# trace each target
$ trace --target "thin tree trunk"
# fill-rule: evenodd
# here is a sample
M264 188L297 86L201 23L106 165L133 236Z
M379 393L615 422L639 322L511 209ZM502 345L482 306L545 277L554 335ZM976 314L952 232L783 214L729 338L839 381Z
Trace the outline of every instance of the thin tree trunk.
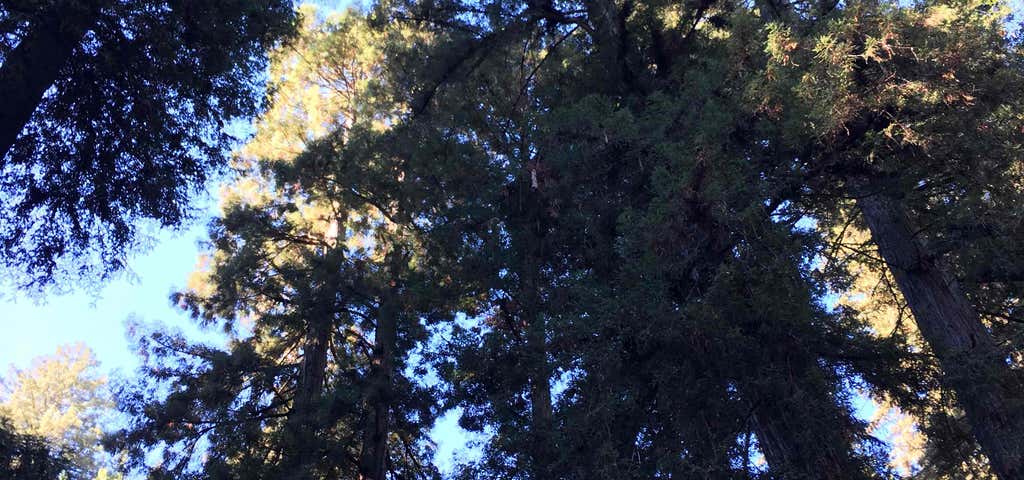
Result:
M1003 480L1024 478L1024 394L1020 380L1008 365L1005 353L998 347L958 283L941 261L931 255L923 241L917 237L902 204L896 199L878 189L868 188L861 189L857 202L881 255L892 271L901 292L908 303L921 333L937 357L944 371L944 383L955 392L975 436L989 459L993 471Z
M370 387L367 398L369 412L363 434L363 443L359 469L361 480L385 480L387 472L389 456L388 441L390 430L391 391L393 382L394 359L397 337L397 323L399 312L396 293L389 288L382 296L377 314L377 323L374 338L374 354L370 374Z
M87 31L99 20L99 9L88 4L100 2L84 2L88 5L80 12L57 7L39 13L16 48L8 54L0 68L0 102L3 106L0 110L0 165L40 103L45 93L56 81L60 71L69 60Z

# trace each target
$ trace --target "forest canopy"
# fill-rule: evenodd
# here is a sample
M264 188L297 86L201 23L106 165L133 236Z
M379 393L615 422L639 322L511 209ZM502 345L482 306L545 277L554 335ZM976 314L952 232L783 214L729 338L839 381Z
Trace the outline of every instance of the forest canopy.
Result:
M197 268L170 299L202 328L225 335L225 343L199 341L173 328L139 325L130 332L142 366L115 391L120 418L101 440L124 474L156 479L895 479L1024 479L1024 314L1019 310L1024 286L1024 58L1008 4L996 0L849 1L617 0L537 1L382 0L337 11L282 2L56 1L0 3L0 91L16 106L0 116L9 137L0 164L2 257L24 289L60 283L70 264L81 278L103 279L123 266L141 219L180 226L206 180L228 170ZM452 413L479 442L473 460L442 466L433 428ZM27 436L18 457L68 461ZM252 135L234 145L224 125L237 117L252 119Z

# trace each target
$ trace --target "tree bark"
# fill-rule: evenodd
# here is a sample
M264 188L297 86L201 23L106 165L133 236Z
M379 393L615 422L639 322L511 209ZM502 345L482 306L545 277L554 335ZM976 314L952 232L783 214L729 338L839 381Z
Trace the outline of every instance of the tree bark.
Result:
M390 431L391 392L393 381L394 359L397 337L397 324L399 312L397 301L397 293L391 288L382 294L377 314L377 323L374 338L374 355L370 371L370 382L367 400L369 411L363 433L363 442L359 468L361 480L385 480L388 469L388 438Z
M521 256L514 265L518 278L515 288L514 299L518 306L516 318L524 333L525 347L522 353L527 382L524 386L530 403L529 438L532 443L525 450L529 457L531 478L538 480L552 478L555 448L554 444L553 405L550 386L552 371L548 358L547 327L542 289L545 281L542 274L542 266L544 261L547 226L546 200L543 194L543 179L538 180L537 169L532 169L522 186L521 197L513 207L513 218L517 220L514 230L513 245Z
M761 450L774 478L789 480L840 480L869 479L863 460L857 457L851 447L853 442L844 416L829 393L805 380L814 373L808 370L819 368L812 357L801 360L792 358L777 363L790 367L785 376L796 380L784 385L772 385L767 388L754 386L746 392L754 395L755 403L751 420ZM803 372L791 367L803 362ZM798 350L794 349L790 352L799 357Z
M521 318L525 326L526 354L529 383L528 387L531 410L531 423L530 427L533 440L531 459L533 469L532 476L535 480L545 479L551 477L553 446L551 442L553 431L553 408L550 387L551 372L547 357L548 353L547 344L546 322L542 314L539 279L539 245L543 237L540 232L534 231L529 233L527 245L528 252L522 266L520 288Z
M626 60L627 48L625 27L627 18L632 8L630 0L620 7L615 0L588 0L584 1L587 17L593 28L594 41L597 46L597 55L605 66L608 77L605 82L611 92L615 92L632 79L630 70Z
M854 451L846 412L836 403L828 384L813 381L822 377L817 357L806 351L789 335L780 335L766 342L758 331L759 326L744 333L759 339L763 346L760 352L769 372L775 372L769 377L758 371L752 378L750 369L742 368L733 374L740 379L736 391L750 402L750 421L773 478L785 480L858 480L866 478L863 462ZM685 200L687 221L703 233L706 243L699 251L691 279L693 283L678 290L684 292L707 288L713 282L718 271L730 258L740 239L727 227L715 221L710 207L701 194L709 172L707 163L700 162L694 170ZM772 323L773 330L786 328L783 319L769 317L762 320ZM761 218L766 230L773 227L770 212L765 209ZM735 325L743 325L747 320L736 318Z
M881 255L890 268L923 336L937 357L944 372L943 382L955 392L973 433L989 459L992 470L1003 480L1024 478L1024 404L1020 379L1007 363L1005 353L997 345L958 283L946 266L930 253L924 241L918 237L900 201L882 190L878 185L865 184L864 188L855 188L858 198L857 202Z
M57 81L60 71L69 61L85 34L99 20L99 7L92 5L100 2L85 2L87 7L73 10L57 7L50 8L39 14L17 46L4 60L0 70L0 89L3 107L0 111L0 166L42 100L46 91Z
M531 408L531 429L535 439L533 459L534 473L533 479L538 480L549 478L552 465L553 446L551 440L553 432L553 409L550 385L551 372L547 359L547 343L545 323L541 316L534 314L526 333L527 347L531 369L529 392Z
M311 478L311 473L315 466L316 456L318 417L317 413L318 403L322 395L325 381L331 328L330 321L321 321L311 325L309 334L303 347L303 355L299 382L297 386L292 415L290 421L294 443L291 450L290 473L292 478Z

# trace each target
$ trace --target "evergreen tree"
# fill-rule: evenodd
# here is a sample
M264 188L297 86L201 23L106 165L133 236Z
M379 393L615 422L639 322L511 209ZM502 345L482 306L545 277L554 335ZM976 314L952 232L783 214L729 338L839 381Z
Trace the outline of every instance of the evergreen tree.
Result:
M112 463L102 450L100 442L103 433L102 424L110 419L114 406L107 384L107 379L97 372L98 364L91 350L83 344L61 346L54 355L35 359L28 370L13 370L3 379L0 394L0 415L20 434L36 437L58 451L67 462L66 473L71 479L91 479Z
M16 286L46 287L63 273L91 279L123 268L123 254L136 245L137 222L148 219L161 226L177 226L192 213L191 196L203 190L208 174L224 165L224 153L233 144L226 123L255 114L266 50L289 36L295 22L291 2L278 0L213 2L182 0L160 2L125 0L41 0L0 2L0 26L5 45L0 51L0 86L4 107L0 114L0 191L3 195L0 223L0 257L15 277Z
M13 480L39 480L57 478L61 475L66 473L70 463L57 448L49 444L42 438L28 434L17 432L6 418L0 418L0 474L5 478Z
M746 40L756 40L756 20L744 11L729 19L729 6L688 11L659 5L631 4L636 10L622 12L611 2L594 2L587 8L556 10L538 5L432 8L408 6L396 16L438 26L438 36L447 40L430 55L411 56L426 65L441 64L440 75L409 87L424 104L413 117L476 153L465 153L466 172L485 154L502 171L502 183L483 190L503 192L510 208L494 207L504 257L494 285L492 315L480 335L464 334L445 367L467 412L466 425L496 431L486 461L468 475L525 478L644 478L660 475L746 475L738 442L755 433L777 476L789 478L851 478L876 474L873 462L853 452L856 445L866 447L845 405L842 374L853 364L839 360L854 350L880 350L857 324L844 315L826 315L811 296L815 289L798 271L806 266L806 247L781 241L769 215L786 199L787 189L763 184L764 168L773 168L759 131L750 127L742 99L743 73ZM759 298L766 305L739 307L750 294L718 276L742 265L767 285L791 285L797 293ZM567 395L551 414L562 435L543 432L548 402L528 386L551 384L558 369L569 376ZM696 358L713 357L712 365L693 365L694 377L708 377L702 385L661 386L659 367L678 372ZM731 345L741 343L750 349L698 353L682 341L695 335ZM728 43L713 22L699 29L682 20L689 13L691 21L719 13L716 23L736 21ZM607 435L607 456L587 456L592 440L606 436L591 429L613 425L623 429ZM678 338L675 344L636 339L635 330L658 332L655 339ZM819 342L840 350L826 369ZM634 469L638 448L649 448L645 467ZM718 402L657 404L692 396L694 402L714 398ZM733 84L717 85L709 80L733 75ZM712 60L680 60L681 51ZM788 357L801 350L803 356L795 368ZM611 415L596 421L589 413L604 410ZM636 309L657 309L659 315L631 313ZM660 65L661 71L641 70L638 65ZM761 337L789 331L775 342ZM677 356L650 360L662 350ZM766 304L784 304L773 316ZM588 442L577 449L566 448L574 440ZM697 422L697 411L715 420Z
M979 250L974 242L984 239L982 250L1012 234L1014 221L992 228L991 219L1009 220L1017 207L1006 201L1017 196L1020 132L1020 67L1018 50L1003 31L1004 11L998 3L926 2L909 7L867 2L843 6L819 21L801 18L774 25L769 44L772 59L766 70L765 104L786 127L784 150L791 148L792 168L807 187L806 203L828 220L844 198L855 198L860 217L907 303L922 336L942 367L944 386L954 393L970 428L1000 478L1019 478L1024 449L1018 433L1024 425L1020 376L1001 337L1019 329L1005 324L1013 301L997 293L990 297L988 285L1003 293L1008 278L969 278L964 272L974 269L963 261ZM989 265L1003 263L988 257Z
M176 300L204 325L218 324L233 334L226 350L191 344L183 338L160 332L141 337L141 349L150 353L145 384L122 395L122 408L134 417L134 425L113 441L128 450L135 467L142 467L148 450L163 444L164 463L149 471L152 478L352 478L435 477L425 434L437 413L434 390L413 377L424 373L410 354L427 336L427 326L450 314L443 280L423 260L415 226L397 222L390 202L375 199L379 190L364 190L376 177L400 184L401 172L362 156L360 137L377 137L397 107L374 95L379 79L374 76L382 52L379 37L351 10L320 23L310 21L294 45L276 54L272 78L275 106L258 126L258 134L239 159L250 167L223 196L223 214L211 227L210 258ZM200 465L189 465L202 450L207 455Z

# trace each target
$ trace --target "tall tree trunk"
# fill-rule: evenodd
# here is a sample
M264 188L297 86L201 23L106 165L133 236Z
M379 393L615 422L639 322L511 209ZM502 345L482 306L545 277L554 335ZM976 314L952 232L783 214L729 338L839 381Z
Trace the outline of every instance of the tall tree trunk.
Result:
M367 396L368 414L363 434L363 442L359 468L361 480L384 480L388 471L389 451L388 444L392 389L395 351L397 338L397 324L399 312L397 293L393 287L382 294L377 314L377 323L374 338L374 350L370 373L370 388Z
M545 257L547 225L546 199L543 193L543 178L538 176L538 167L532 166L520 187L520 196L512 207L512 217L515 222L513 229L513 247L521 256L513 265L518 277L513 300L518 304L517 319L525 335L525 348L522 353L528 385L525 385L530 405L530 443L525 450L529 457L531 479L540 480L553 478L554 442L553 405L550 386L552 372L548 359L548 343L544 301L542 294L543 281L542 268Z
M291 451L292 459L288 462L291 478L302 479L311 477L316 461L317 448L318 406L323 390L325 381L331 328L330 321L321 320L312 324L303 348L303 355L299 382L296 391L293 410L290 420L293 440Z
M789 480L850 480L870 478L863 458L857 456L852 449L853 440L846 412L836 404L826 386L815 382L817 363L814 357L801 354L798 347L781 353L785 356L773 362L783 371L771 384L761 383L756 379L746 392L755 402L751 419L760 448L774 478Z
M551 474L553 451L552 439L553 431L553 410L550 386L550 367L547 360L547 342L544 319L539 315L533 315L532 322L528 327L526 338L530 361L530 388L529 392L531 408L531 428L535 441L533 447L534 451L532 461L534 468L533 479L538 480L549 478Z
M761 450L774 478L789 480L846 480L851 478L841 455L837 455L832 446L816 442L812 445L808 445L804 442L794 441L797 436L805 434L807 425L802 425L797 412L785 412L767 408L759 408L752 418L754 429Z
M1008 365L1005 353L998 347L956 280L943 263L928 251L927 246L916 234L901 202L884 191L877 185L866 184L864 188L857 188L859 206L881 255L892 271L897 283L913 314L920 332L938 358L944 372L944 383L955 392L975 436L989 459L993 471L1003 480L1024 478L1024 392L1019 378Z
M552 441L553 427L553 410L550 383L551 374L548 359L546 323L542 312L539 290L539 269L536 253L529 252L523 266L520 297L522 319L525 323L526 345L526 354L529 382L529 396L531 408L531 431L533 439L531 459L534 480L541 480L551 477L553 449ZM532 231L532 242L539 242L540 235Z
M0 102L3 106L0 110L0 166L21 132L42 100L45 93L56 81L60 71L69 60L87 31L98 21L99 15L98 1L80 2L86 6L77 8L56 6L39 13L15 49L8 54L0 68Z

